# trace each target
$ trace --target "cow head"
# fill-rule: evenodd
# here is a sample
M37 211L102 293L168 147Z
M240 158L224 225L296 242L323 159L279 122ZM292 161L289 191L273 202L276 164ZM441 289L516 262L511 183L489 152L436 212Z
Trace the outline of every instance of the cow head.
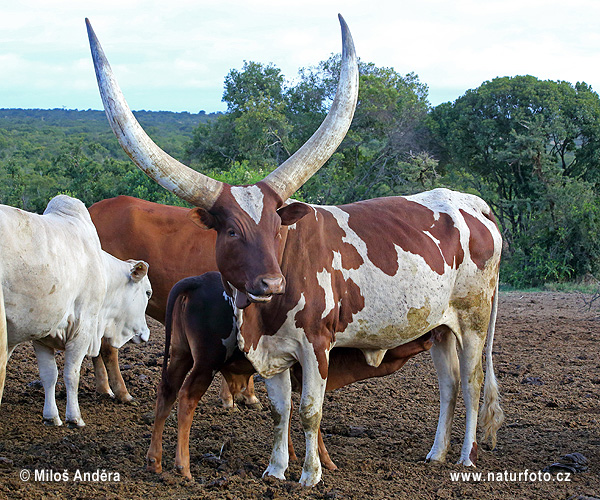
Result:
M124 262L114 258L119 264L115 290L109 291L112 295L109 300L113 305L108 304L104 319L105 323L103 334L112 347L119 348L130 340L136 343L148 341L150 332L146 322L145 312L152 293L152 289L147 275L149 266L146 262L130 260ZM116 310L116 314L110 313Z
M109 122L121 145L137 166L164 187L196 207L189 216L201 227L217 230L216 259L225 284L236 297L236 305L241 308L251 302L267 302L274 295L285 291L285 279L280 269L281 255L283 243L282 226L293 224L309 211L310 207L300 203L284 204L331 156L343 139L352 121L358 94L358 67L353 41L345 21L340 17L343 44L341 72L337 92L329 112L322 124L309 140L286 161L257 184L246 186L232 186L212 179L180 163L161 150L144 132L127 105L98 41L87 19L88 34L100 92Z

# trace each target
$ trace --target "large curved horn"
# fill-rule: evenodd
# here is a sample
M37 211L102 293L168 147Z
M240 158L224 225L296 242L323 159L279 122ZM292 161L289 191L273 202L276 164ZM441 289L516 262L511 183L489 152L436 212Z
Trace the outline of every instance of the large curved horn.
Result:
M136 165L148 175L162 186L184 200L196 206L210 209L214 204L223 187L223 183L210 178L190 168L171 157L156 145L143 130L128 106L118 85L108 62L87 17L86 23L90 45L100 92L104 106L110 125L120 144Z
M351 124L355 109L358 95L359 79L358 65L353 41L348 27L342 16L338 15L342 32L342 61L340 77L335 97L329 112L322 124L304 145L274 171L269 174L264 180L284 201L290 197L330 158L344 138Z

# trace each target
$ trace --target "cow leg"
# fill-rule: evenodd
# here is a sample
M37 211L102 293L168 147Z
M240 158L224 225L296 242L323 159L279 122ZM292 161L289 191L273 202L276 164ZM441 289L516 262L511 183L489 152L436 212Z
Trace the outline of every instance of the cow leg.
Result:
M289 460L292 461L296 461L297 459L294 446L293 443L291 433L291 414L293 411L293 401L291 401L290 410L290 417L288 425L288 450Z
M244 399L244 402L247 407L258 410L262 410L262 405L259 400L255 395L254 382L254 378L251 374L248 379L245 389L242 390L242 395Z
M274 425L274 443L269 465L262 476L273 476L285 480L285 472L287 469L289 461L289 454L287 437L289 428L291 405L291 382L289 370L286 370L264 381L265 383L271 404L272 414Z
M118 354L119 350L113 347L103 337L100 352L104 363L108 372L108 377L110 381L110 385L117 400L123 403L129 403L133 401L133 397L129 393L126 386L119 368Z
M81 365L86 353L86 348L81 345L76 340L67 344L65 349L64 368L63 376L67 395L66 414L66 422L69 427L76 428L84 427L85 423L81 416L78 400L78 391L80 376Z
M234 409L236 397L241 396L244 400L245 405L253 409L261 410L262 406L255 394L254 389L254 380L252 375L244 374L235 374L228 371L223 372L224 377L221 383L220 392L220 397L223 407L227 409Z
M235 409L235 401L234 396L225 377L223 377L221 381L220 390L219 395L222 402L223 408L228 409Z
M193 361L190 353L188 351L187 355L179 356L173 356L170 361L166 373L164 370L158 386L155 407L155 415L151 438L151 442L146 456L147 462L147 470L151 472L162 473L162 439L165 423L177 398L178 391L181 387L186 376L192 365Z
M45 399L43 413L43 422L47 425L60 426L62 425L55 399L55 392L58 375L58 371L55 359L54 349L34 341L33 344L40 374L45 393Z
M326 448L323 440L322 433L319 426L318 435L318 445L319 455L322 465L327 469L331 471L337 470L338 468L334 462L331 459Z
M431 348L431 355L437 372L440 392L440 411L437 429L433 445L426 458L427 461L444 461L449 448L451 429L458 393L460 376L458 358L456 350L456 338L452 332L447 330Z
M300 419L304 430L306 442L306 452L300 484L308 487L313 486L320 481L322 473L321 464L319 456L318 436L322 414L322 409L327 379L322 379L317 358L312 350L304 357L302 365L303 370L301 399L300 400Z
M0 404L2 399L6 376L6 368L9 356L8 351L8 337L6 319L6 315L4 303L2 287L0 283Z
M97 392L102 395L108 395L111 399L115 397L113 392L110 387L108 377L107 371L101 355L95 357L93 357L92 361L94 369L94 374L96 389Z
M195 365L183 385L179 392L178 415L178 436L175 463L175 468L178 473L189 479L192 479L190 470L189 447L189 436L195 410L199 401L206 391L214 378L209 367L208 371L202 363L202 366Z
M466 425L465 436L458 463L468 466L475 466L477 457L477 449L476 434L479 402L481 386L483 381L482 356L485 340L485 335L480 336L475 332L469 332L469 335L463 335L463 339L462 346L459 350L458 354L460 361L460 371L462 390L466 411Z

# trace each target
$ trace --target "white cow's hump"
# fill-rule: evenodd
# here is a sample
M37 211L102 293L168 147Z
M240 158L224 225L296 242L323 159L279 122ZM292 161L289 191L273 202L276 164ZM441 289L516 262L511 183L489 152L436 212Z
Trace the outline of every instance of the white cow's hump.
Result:
M91 223L91 218L87 209L83 203L79 200L66 195L59 195L50 200L43 214L45 215L54 214L64 216L77 218Z

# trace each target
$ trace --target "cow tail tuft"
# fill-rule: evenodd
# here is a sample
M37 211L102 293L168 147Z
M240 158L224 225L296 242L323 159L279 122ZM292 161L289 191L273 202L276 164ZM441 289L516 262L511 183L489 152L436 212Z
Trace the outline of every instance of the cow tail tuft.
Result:
M484 388L483 403L480 416L484 433L484 439L490 437L492 449L495 448L497 439L497 432L504 420L504 413L500 405L500 397L498 383L494 371L492 356L493 344L498 305L498 284L496 284L490 320L488 328L486 352L486 370Z

